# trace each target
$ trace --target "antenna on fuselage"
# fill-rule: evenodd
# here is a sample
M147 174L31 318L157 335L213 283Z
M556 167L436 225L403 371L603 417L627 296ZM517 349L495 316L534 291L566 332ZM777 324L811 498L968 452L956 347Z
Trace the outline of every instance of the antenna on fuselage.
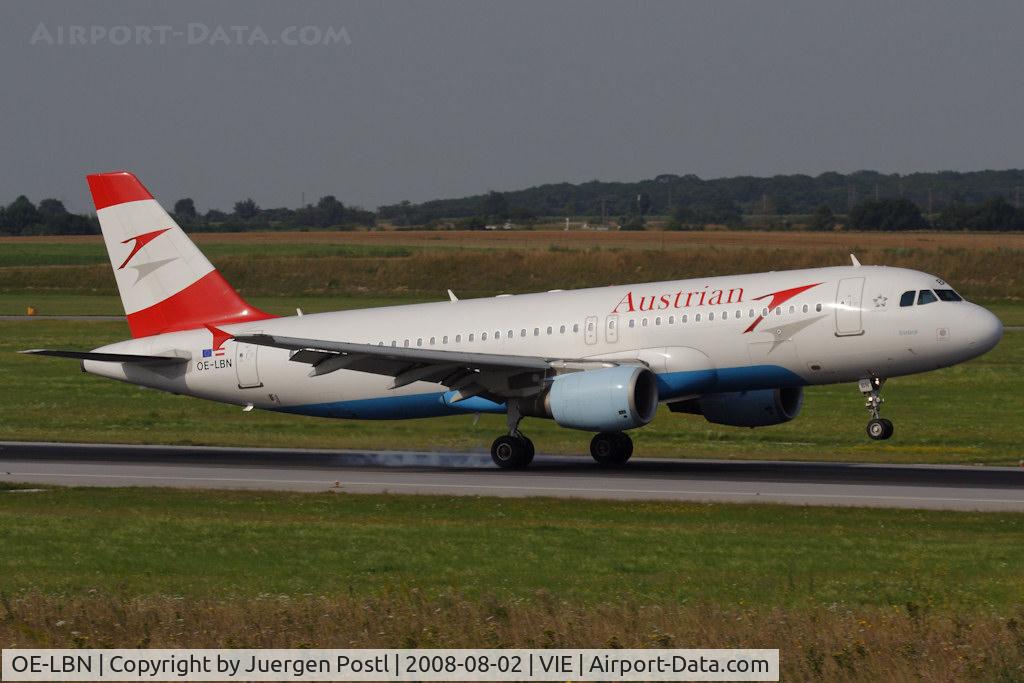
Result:
M852 263L853 267L859 267L862 265L861 264L855 255L851 253L850 256Z
M449 296L451 302L456 302L460 300L458 298L451 289L448 289L447 292Z

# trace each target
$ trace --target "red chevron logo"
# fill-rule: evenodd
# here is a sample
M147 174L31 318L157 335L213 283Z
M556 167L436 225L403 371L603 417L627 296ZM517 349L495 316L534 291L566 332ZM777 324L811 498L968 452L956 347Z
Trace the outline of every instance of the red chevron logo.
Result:
M765 307L770 311L803 292L821 284L822 282L811 284L770 293L753 299L757 301L772 297L771 302ZM764 315L759 315L749 327L744 332L744 334L753 331L764 318Z
M170 227L128 238L121 243L126 244L135 241L130 253L123 263L119 266L118 270L124 269L131 260L144 246L163 233L171 229Z

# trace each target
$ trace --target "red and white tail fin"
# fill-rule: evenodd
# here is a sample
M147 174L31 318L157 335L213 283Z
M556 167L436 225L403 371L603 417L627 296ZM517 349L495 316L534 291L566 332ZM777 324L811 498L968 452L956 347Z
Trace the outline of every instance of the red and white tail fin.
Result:
M135 176L125 171L87 175L102 232L132 335L138 337L215 325L264 319L274 317L246 303L225 280Z

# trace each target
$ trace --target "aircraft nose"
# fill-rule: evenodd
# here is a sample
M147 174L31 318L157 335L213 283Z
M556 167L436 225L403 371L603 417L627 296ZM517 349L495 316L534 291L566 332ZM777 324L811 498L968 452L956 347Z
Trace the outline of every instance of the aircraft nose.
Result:
M971 352L978 355L985 353L997 345L1003 334L1003 326L1001 320L988 310L980 306L972 305L973 309L967 321L968 327L966 334Z

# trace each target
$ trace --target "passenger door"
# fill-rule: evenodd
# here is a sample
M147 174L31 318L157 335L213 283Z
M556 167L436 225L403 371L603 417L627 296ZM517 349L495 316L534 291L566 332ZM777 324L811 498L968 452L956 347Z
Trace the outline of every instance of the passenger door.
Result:
M241 343L235 343L236 351L235 358L236 372L239 388L255 388L263 386L259 376L258 367L258 360L259 346L251 344Z
M862 294L865 280L862 276L853 278L846 278L839 281L835 309L836 336L854 336L863 334L862 319Z

